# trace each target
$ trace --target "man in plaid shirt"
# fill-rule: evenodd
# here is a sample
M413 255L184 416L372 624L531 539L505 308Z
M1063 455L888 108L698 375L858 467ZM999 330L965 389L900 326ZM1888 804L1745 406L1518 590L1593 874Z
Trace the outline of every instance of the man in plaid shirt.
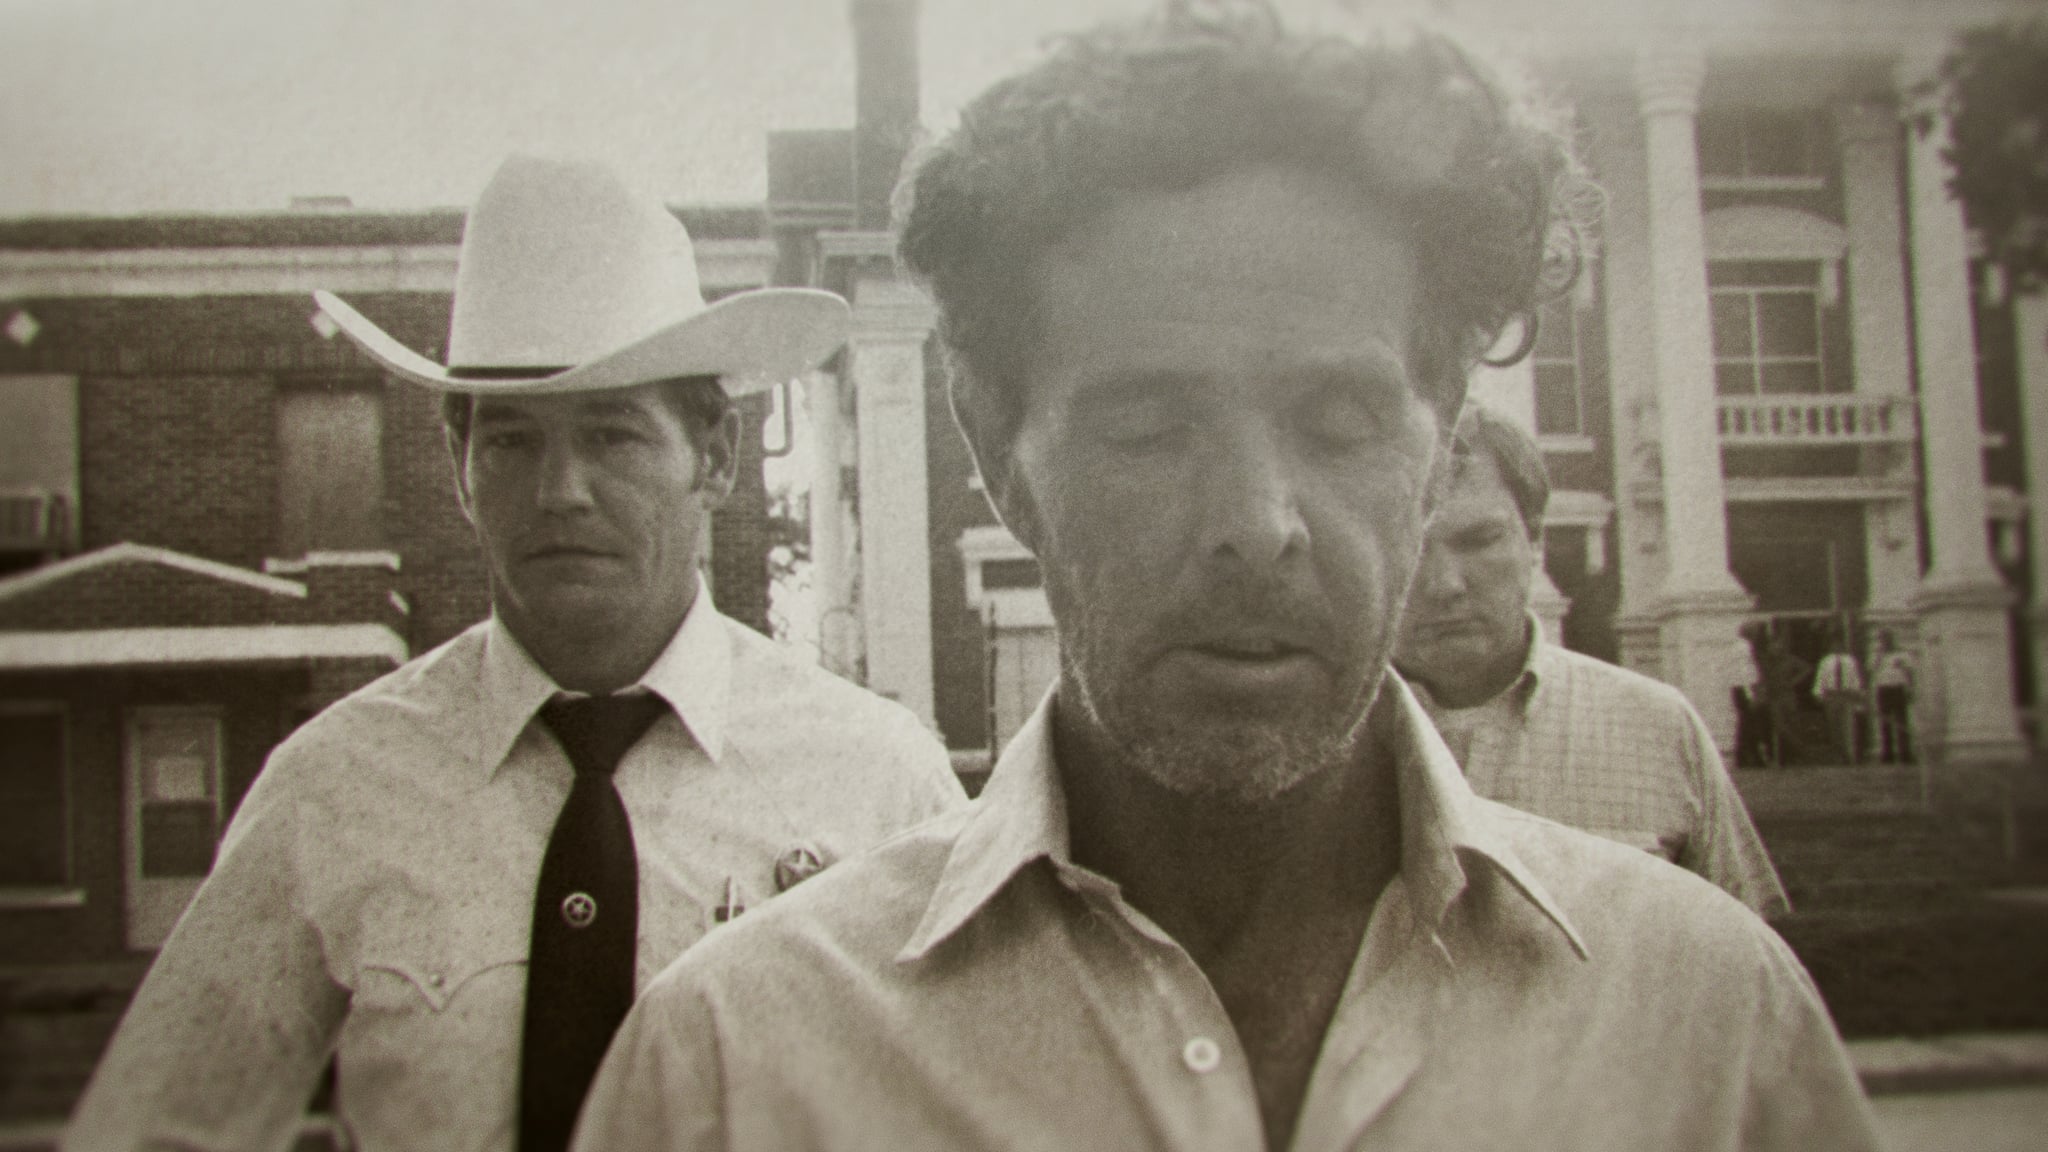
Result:
M1412 586L1396 661L1479 795L1649 851L1713 881L1762 916L1783 915L1790 907L1778 877L1698 713L1676 688L1545 641L1527 602L1541 550L1541 524L1549 488L1539 448L1520 428L1494 411L1470 404L1456 432L1451 488L1431 521L1424 559Z

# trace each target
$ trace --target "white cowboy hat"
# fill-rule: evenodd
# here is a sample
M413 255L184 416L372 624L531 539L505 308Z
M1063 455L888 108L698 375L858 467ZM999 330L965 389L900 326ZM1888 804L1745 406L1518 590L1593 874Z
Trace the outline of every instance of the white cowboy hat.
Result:
M637 194L601 165L514 156L499 167L468 216L459 254L446 368L410 350L330 292L315 291L317 304L349 338L387 370L430 388L471 393L553 393L610 389L684 376L717 375L734 397L762 390L810 370L845 342L850 310L840 296L814 289L770 288L737 293L707 305L703 299L690 238L682 223L660 203Z

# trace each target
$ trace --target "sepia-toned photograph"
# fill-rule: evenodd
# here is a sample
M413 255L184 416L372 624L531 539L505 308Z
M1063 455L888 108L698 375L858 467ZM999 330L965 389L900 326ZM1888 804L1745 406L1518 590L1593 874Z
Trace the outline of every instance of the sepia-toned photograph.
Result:
M2048 0L0 0L0 1152L606 1152L838 1150L2032 1152L2048 1142Z

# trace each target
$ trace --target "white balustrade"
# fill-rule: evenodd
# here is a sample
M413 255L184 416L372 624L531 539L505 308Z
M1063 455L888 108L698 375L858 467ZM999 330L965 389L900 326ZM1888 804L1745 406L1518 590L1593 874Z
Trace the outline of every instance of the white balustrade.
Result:
M1722 446L1771 445L1843 445L1908 442L1916 438L1914 411L1909 397L1861 395L1807 395L1721 397L1717 399L1717 428Z

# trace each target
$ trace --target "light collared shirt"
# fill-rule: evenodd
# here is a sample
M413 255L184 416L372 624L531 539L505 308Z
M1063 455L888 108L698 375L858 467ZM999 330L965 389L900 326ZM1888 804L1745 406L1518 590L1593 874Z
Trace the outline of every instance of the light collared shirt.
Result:
M1479 795L1645 850L1705 877L1763 916L1789 913L1790 903L1765 848L1699 714L1677 689L1645 676L1547 642L1532 617L1530 642L1520 674L1507 689L1482 704L1460 710L1437 706L1423 683L1413 687Z
M1914 662L1909 653L1899 650L1879 654L1876 660L1871 682L1875 688L1912 688L1915 679Z
M1825 696L1831 693L1860 693L1863 688L1861 671L1855 656L1845 653L1831 653L1822 659L1816 671L1813 688L1816 695Z
M826 875L705 941L652 984L616 1039L587 1104L575 1148L600 1150L1091 1149L1245 1152L1265 1146L1252 1075L1223 1003L1192 958L1101 875L1073 863L1047 702L1011 742L981 799ZM1378 898L1309 1082L1293 1150L1779 1150L1874 1149L1870 1114L1841 1044L1796 958L1760 920L1710 884L1647 855L1475 797L1405 685L1387 677L1402 839L1399 872Z
M84 1097L65 1142L74 1149L285 1147L331 1050L338 1054L337 1112L361 1149L510 1149L515 1145L519 1062L534 888L545 844L570 788L574 770L535 712L559 690L495 618L326 709L275 751L230 825L214 869L157 958ZM620 763L614 778L634 829L640 896L636 989L729 913L774 896L776 860L799 846L840 859L965 800L942 746L905 710L790 657L768 640L721 616L701 593L678 633L638 684L672 705Z

